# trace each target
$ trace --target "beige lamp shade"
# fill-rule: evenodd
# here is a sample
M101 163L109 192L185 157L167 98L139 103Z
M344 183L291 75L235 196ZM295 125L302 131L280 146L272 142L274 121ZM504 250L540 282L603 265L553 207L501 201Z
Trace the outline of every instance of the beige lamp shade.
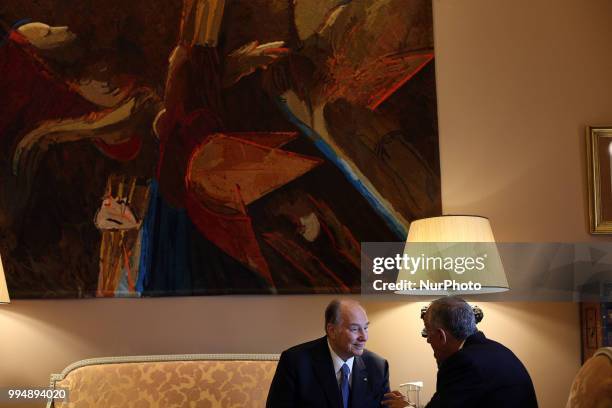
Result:
M0 259L0 304L5 303L10 303L10 300L8 290L4 273L4 271L1 258Z
M404 290L397 290L396 293L415 295L426 295L477 294L501 292L510 289L488 218L478 216L450 215L416 220L411 223L404 252L404 259L407 260L399 270L397 282Z

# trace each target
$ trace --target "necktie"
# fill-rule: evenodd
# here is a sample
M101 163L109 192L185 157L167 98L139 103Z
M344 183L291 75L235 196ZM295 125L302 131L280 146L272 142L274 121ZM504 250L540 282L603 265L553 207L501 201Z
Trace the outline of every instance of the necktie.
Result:
M350 371L347 364L343 364L341 368L341 382L340 386L342 395L343 408L348 408L349 394L349 375Z

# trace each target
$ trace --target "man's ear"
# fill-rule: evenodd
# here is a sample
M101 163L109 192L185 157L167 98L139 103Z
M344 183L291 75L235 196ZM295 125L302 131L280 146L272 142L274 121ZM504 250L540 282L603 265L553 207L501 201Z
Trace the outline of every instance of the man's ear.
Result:
M335 336L335 327L332 323L328 323L326 326L326 333L328 337L333 339Z
M441 328L438 328L434 329L432 334L438 338L440 343L445 344L447 341L447 335L445 331Z
M436 330L439 330L441 342L444 344L446 344L448 340L448 338L447 333L443 330L445 329L440 328Z

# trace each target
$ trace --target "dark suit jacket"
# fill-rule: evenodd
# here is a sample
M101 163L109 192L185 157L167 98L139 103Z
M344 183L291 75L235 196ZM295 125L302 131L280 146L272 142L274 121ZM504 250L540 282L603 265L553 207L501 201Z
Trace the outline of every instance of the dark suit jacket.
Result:
M327 343L327 337L319 339L290 348L282 353L269 391L266 408L297 408L302 407L325 408L342 408L341 395ZM389 392L388 362L370 351L364 351L363 356L355 357L352 370L352 379L350 397L350 408L380 408L384 393Z
M524 408L537 408L537 401L533 385L530 376L521 362L509 349L497 342L487 339L482 332L477 332L466 339L463 348L451 356L440 365L437 377L436 392L426 408Z

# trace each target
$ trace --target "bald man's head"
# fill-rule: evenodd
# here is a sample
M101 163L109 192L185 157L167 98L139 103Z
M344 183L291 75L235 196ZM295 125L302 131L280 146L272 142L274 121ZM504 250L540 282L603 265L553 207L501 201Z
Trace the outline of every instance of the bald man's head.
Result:
M351 357L362 355L368 338L368 330L369 322L364 308L357 302L353 300L336 300L331 301L326 309L325 314L325 330L331 347L338 356L345 361Z

